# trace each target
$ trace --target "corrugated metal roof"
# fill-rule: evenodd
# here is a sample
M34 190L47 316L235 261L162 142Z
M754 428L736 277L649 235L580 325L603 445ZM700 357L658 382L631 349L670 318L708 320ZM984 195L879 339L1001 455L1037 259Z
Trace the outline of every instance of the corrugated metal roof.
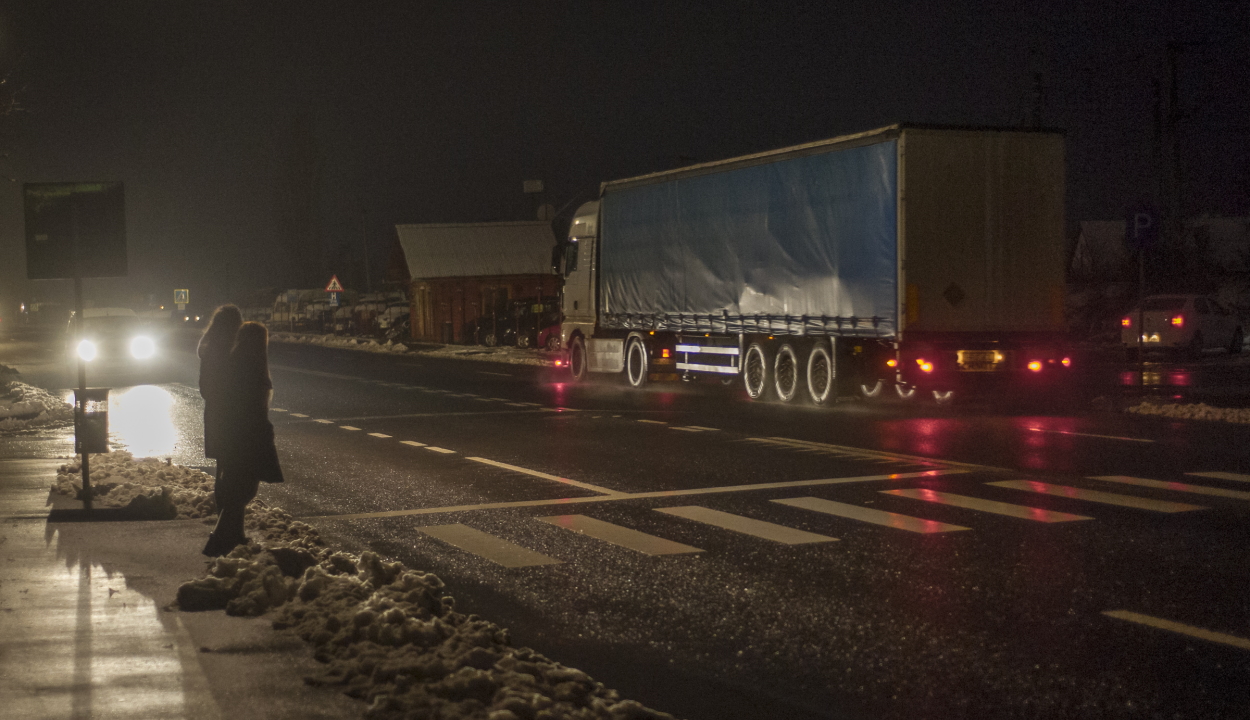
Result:
M395 226L411 278L468 277L502 275L545 274L550 272L551 250L555 243L555 238L548 221L509 222L456 224L416 224Z

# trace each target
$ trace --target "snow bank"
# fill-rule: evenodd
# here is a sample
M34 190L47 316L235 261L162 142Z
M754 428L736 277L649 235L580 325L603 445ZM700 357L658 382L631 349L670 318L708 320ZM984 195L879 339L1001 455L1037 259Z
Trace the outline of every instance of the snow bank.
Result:
M184 611L222 610L237 617L271 614L273 628L292 631L315 647L315 658L327 666L323 673L305 678L306 684L339 687L347 694L370 703L363 714L369 719L434 718L454 720L673 720L671 715L651 710L610 690L581 671L566 667L528 648L512 646L507 630L477 616L456 612L454 599L437 576L410 569L370 552L357 556L327 548L316 529L257 499L247 506L246 527L251 541L208 563L208 575L179 586L175 606ZM93 495L100 506L151 507L154 517L207 518L215 512L211 477L200 471L120 451L92 456ZM74 496L81 492L80 467L74 462L59 469L54 491Z
M0 430L18 430L67 423L73 421L73 406L57 396L53 395L42 389L28 385L15 380L0 380Z
M1204 403L1162 403L1151 399L1147 399L1137 405L1125 408L1126 412L1141 414L1193 420L1203 420L1250 424L1250 409L1224 408L1210 406Z
M274 332L270 334L271 341L278 342L319 345L329 347L379 353L415 353L425 356L539 366L552 366L557 355L553 353L509 347L498 347L447 345L430 348L411 348L399 343L379 343L375 340L326 335L280 332Z

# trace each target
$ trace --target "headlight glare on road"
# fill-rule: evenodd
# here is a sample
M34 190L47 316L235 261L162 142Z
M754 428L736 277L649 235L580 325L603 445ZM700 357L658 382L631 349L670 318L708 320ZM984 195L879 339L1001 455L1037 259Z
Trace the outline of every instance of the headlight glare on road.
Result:
M144 336L138 336L133 338L130 344L130 351L132 356L137 359L146 359L150 358L154 355L156 350L154 342L151 338Z
M92 341L84 339L79 342L76 349L77 356L84 361L90 362L96 358L98 354L98 348Z

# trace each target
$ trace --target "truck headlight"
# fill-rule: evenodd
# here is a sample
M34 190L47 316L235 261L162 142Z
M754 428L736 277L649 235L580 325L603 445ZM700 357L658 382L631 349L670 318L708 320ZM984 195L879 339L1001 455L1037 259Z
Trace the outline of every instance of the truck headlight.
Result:
M98 348L92 341L84 339L78 343L76 350L78 357L84 361L90 362L96 358L98 354Z
M130 344L130 352L133 357L137 359L147 359L152 357L155 353L155 344L151 338L144 336L138 336L133 338Z

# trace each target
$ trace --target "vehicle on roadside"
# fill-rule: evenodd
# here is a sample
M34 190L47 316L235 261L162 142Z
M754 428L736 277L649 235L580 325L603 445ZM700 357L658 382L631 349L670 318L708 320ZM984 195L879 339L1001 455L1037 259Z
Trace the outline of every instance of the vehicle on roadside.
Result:
M1128 352L1135 352L1140 347L1146 352L1154 350L1179 351L1195 356L1205 350L1222 348L1233 354L1241 352L1244 342L1244 328L1239 316L1212 297L1199 294L1161 294L1145 297L1140 307L1134 307L1121 318L1121 343Z
M100 308L88 308L83 311L84 328L78 328L76 313L71 313L66 332L66 346L68 358L72 361L79 359L90 362L96 361L144 364L160 355L167 332L168 319L140 316L130 308L104 307Z
M718 378L728 385L738 381L751 399L828 404L841 395L912 397L925 394L942 403L965 390L1028 391L1067 387L1072 363L1065 320L1064 137L1058 132L895 125L858 134L601 184L599 197L577 209L568 236L553 252L553 271L563 274L561 358L577 381L596 373L624 373L631 387L659 381Z

